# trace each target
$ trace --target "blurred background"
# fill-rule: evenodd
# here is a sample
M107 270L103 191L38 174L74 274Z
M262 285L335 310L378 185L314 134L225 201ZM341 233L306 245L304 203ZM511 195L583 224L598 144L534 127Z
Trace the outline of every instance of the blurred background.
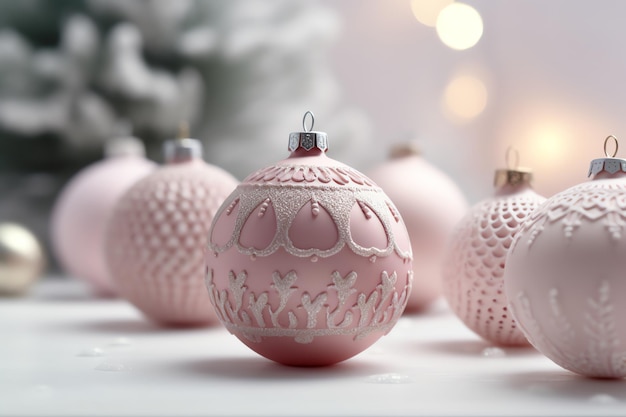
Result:
M425 157L457 182L471 203L491 195L493 170L505 166L505 150L511 145L520 152L520 165L534 169L536 191L548 196L586 179L589 160L604 155L602 145L606 135L626 136L624 109L626 60L623 53L626 38L621 27L626 3L619 1L513 0L509 1L393 0L214 0L17 0L0 2L0 220L25 224L47 247L50 210L60 190L77 171L101 159L106 140L131 132L145 143L149 158L160 163L162 141L175 136L180 120L189 121L191 135L205 142L205 158L242 179L250 172L285 157L288 132L300 130L303 112L310 110L316 114L315 129L329 132L330 156L365 172L382 162L393 144L416 139Z

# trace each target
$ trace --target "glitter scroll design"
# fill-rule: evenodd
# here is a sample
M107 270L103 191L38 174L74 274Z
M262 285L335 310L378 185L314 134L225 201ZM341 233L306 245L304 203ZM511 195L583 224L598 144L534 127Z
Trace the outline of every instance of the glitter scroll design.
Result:
M400 248L394 238L392 222L402 222L394 205L375 184L357 171L347 167L283 166L274 166L253 174L237 187L215 216L214 224L223 217L234 216L234 225L230 239L224 243L216 243L212 235L209 240L209 251L215 254L221 253L235 246L240 253L252 256L269 256L282 247L293 256L326 258L336 254L346 245L355 253L364 257L385 257L395 253L406 262L410 262L413 257L409 248ZM289 230L297 214L306 204L311 204L313 217L317 215L322 207L327 212L339 231L337 241L329 247L321 248L297 248L289 237ZM387 245L383 247L363 247L352 238L350 226L350 216L351 210L356 204L369 219L376 217L381 223L385 234ZM268 216L270 206L276 210L270 210L276 217L276 232L266 246L261 248L242 244L239 240L247 219L257 210L258 216ZM289 193L284 192L286 187L291 188ZM259 181L263 183L263 187L257 186Z
M257 294L253 292L245 285L247 277L246 270L236 273L230 270L227 289L218 290L213 280L213 269L207 269L206 284L211 301L216 308L217 315L230 332L238 331L251 342L261 342L264 337L293 337L297 343L311 343L315 337L337 335L352 335L356 341L374 332L389 332L403 312L411 289L413 274L411 270L407 274L407 283L401 291L396 290L397 274L393 272L382 271L379 284L370 294L360 293L354 288L357 278L357 273L353 271L343 277L337 270L332 273L332 283L326 291L313 295L306 292L297 293L297 272L290 271L282 277L277 271L272 274L272 289L275 294L264 292ZM297 297L299 302L295 308L288 309L289 301L292 297ZM339 300L333 307L327 303L332 293ZM272 306L269 301L270 297L278 296L278 306ZM349 300L356 295L356 301L350 304ZM248 291L247 301L244 295Z
M577 333L568 318L563 312L559 299L559 291L554 288L549 291L548 300L552 317L548 323L541 323L534 316L530 299L523 291L519 293L511 306L515 315L524 329L531 343L537 347L556 363L565 368L584 375L600 377L623 377L626 373L626 351L618 350L621 344L616 332L616 323L613 305L610 300L610 285L608 281L602 281L599 286L595 297L589 297L586 301L583 324ZM584 349L576 349L575 346L584 346ZM581 344L581 337L586 343Z
M520 235L528 236L527 244L530 248L537 238L544 230L547 224L561 222L564 239L571 240L583 221L592 222L602 222L606 232L614 242L621 240L624 235L626 224L626 183L613 181L595 180L575 186L556 195L533 213L525 224ZM520 244L517 239L513 245Z

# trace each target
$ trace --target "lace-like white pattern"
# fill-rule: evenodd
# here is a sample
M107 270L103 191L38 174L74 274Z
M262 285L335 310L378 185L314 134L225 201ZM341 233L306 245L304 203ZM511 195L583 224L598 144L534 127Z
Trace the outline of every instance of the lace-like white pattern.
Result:
M474 206L460 223L453 236L444 271L444 294L452 309L468 327L485 339L501 345L518 345L527 343L526 338L518 328L508 309L503 280L506 257L514 237L526 219L545 199L536 193L488 199Z
M561 222L563 235L567 240L572 239L583 221L595 222L602 221L605 226L605 230L612 240L620 240L623 236L626 223L626 181L596 180L577 185L554 196L543 206L533 213L524 226L522 234L530 236L526 242L531 247L535 240L543 231L547 224ZM520 244L517 240L514 245Z

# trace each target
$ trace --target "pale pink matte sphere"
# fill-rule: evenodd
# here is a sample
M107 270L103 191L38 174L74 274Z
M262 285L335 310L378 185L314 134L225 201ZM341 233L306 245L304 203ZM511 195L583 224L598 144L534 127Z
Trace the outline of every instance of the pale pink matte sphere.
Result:
M473 206L467 214L458 224L450 241L443 280L444 295L451 308L467 327L486 340L497 345L508 346L527 345L528 341L518 327L508 309L508 300L505 294L503 277L506 265L506 256L515 235L521 228L523 223L545 199L536 193L526 183L516 186L506 185L499 189L494 197L484 200Z
M403 218L410 236L414 259L413 263L414 281L406 312L415 312L424 309L440 296L442 292L441 288L443 259L451 232L466 212L468 207L467 202L458 186L444 173L416 153L406 151L406 153L394 157L368 173L369 177L377 183L393 201Z
M224 200L238 184L237 180L224 170L196 158L189 161L166 164L133 186L120 200L109 223L106 244L106 255L112 278L122 296L132 303L150 319L163 325L204 325L218 322L204 287L205 265L205 251L208 233L214 215Z
M559 365L571 371L590 377L621 378L626 376L626 280L626 172L626 160L607 158L609 163L621 169L613 173L602 171L591 181L574 186L553 196L533 214L516 237L507 259L507 266L504 278L506 293L516 320L532 344L545 355Z
M210 233L207 280L210 298L222 323L246 345L264 357L286 365L309 366L328 365L345 360L363 351L393 327L406 306L412 278L410 241L402 219L392 202L379 187L361 173L328 157L316 148L309 151L299 148L287 159L251 174L227 199L219 211Z
M53 208L51 220L51 234L52 248L61 266L70 276L87 281L98 295L107 296L115 296L117 292L110 278L104 258L105 225L118 200L132 185L155 169L156 164L138 155L121 155L108 157L85 168L73 177L60 194Z

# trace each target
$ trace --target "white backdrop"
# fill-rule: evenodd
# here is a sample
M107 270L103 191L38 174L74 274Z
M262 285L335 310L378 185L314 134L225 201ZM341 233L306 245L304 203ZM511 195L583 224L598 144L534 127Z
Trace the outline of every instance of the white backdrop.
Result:
M585 180L589 160L603 156L602 143L609 133L623 139L621 155L626 157L626 95L624 47L626 40L623 24L626 3L615 0L602 2L555 0L466 1L482 15L485 32L477 45L465 51L452 50L440 41L434 29L418 22L412 13L409 0L380 1L374 0L321 1L336 10L342 20L342 29L332 51L331 62L347 102L360 108L365 114L375 139L387 144L413 137L419 139L426 157L450 174L462 187L472 202L490 195L493 170L505 165L504 154L509 145L520 151L521 165L535 170L535 189L547 196ZM462 121L448 117L442 105L442 97L448 84L455 76L468 74L482 80L487 90L487 103L483 112L471 120ZM372 163L384 155L375 151Z

